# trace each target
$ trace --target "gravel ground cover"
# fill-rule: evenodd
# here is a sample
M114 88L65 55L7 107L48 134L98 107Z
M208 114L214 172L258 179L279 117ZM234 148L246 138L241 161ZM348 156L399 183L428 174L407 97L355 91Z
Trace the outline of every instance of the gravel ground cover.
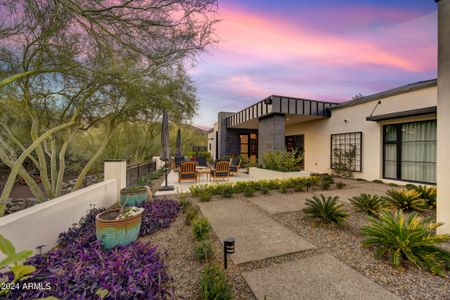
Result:
M177 219L172 223L170 227L159 231L151 235L146 236L140 239L146 241L150 241L154 244L158 245L159 252L164 256L164 261L167 267L167 273L173 277L173 282L175 293L175 299L200 299L199 288L199 280L202 269L206 264L196 260L194 256L194 247L195 243L192 233L192 227L184 224L185 215L181 213ZM241 275L241 271L229 258L227 274L232 285L235 299L255 299L254 295ZM223 264L223 255L221 243L212 230L209 238L213 244L214 259L221 267Z

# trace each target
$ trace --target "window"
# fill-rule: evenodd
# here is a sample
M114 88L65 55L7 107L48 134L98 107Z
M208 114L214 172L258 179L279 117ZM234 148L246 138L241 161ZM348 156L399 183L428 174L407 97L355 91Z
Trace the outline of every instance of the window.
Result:
M349 132L351 133L331 134L331 169L337 170L341 169L345 169L350 170L356 172L362 172L362 132Z
M249 144L249 138L248 134L243 134L245 135L240 135L240 153L243 157L248 158Z
M436 120L427 121L407 123L391 125L385 125L383 129L383 177L387 179L394 179L408 181L427 183L436 183Z

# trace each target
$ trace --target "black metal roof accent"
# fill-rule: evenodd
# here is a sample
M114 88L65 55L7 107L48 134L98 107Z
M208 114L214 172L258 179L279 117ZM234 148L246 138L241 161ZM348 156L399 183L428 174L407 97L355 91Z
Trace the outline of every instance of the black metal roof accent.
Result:
M433 79L431 80L421 81L413 83L392 89L384 91L378 93L363 97L351 100L343 103L337 106L331 108L332 110L357 105L392 96L409 92L425 88L431 87L437 85L437 79Z
M369 121L380 121L389 120L408 117L418 116L436 113L437 111L437 106L433 106L431 107L422 108L411 110L398 112L379 115L367 117L366 120Z

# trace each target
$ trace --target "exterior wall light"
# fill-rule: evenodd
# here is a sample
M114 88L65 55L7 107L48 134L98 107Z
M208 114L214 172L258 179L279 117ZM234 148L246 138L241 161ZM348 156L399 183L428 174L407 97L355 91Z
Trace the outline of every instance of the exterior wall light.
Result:
M224 245L224 268L226 271L228 263L227 262L227 254L231 254L235 253L235 239L233 238L227 238L229 239L225 239L223 243Z

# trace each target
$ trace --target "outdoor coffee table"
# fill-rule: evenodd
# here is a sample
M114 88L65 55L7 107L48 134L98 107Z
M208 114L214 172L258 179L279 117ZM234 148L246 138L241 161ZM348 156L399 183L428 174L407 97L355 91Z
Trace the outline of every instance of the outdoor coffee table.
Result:
M198 167L197 166L196 171L198 175L199 179L200 182L201 176L202 175L206 175L207 182L208 181L210 181L210 175L211 169L208 167Z

